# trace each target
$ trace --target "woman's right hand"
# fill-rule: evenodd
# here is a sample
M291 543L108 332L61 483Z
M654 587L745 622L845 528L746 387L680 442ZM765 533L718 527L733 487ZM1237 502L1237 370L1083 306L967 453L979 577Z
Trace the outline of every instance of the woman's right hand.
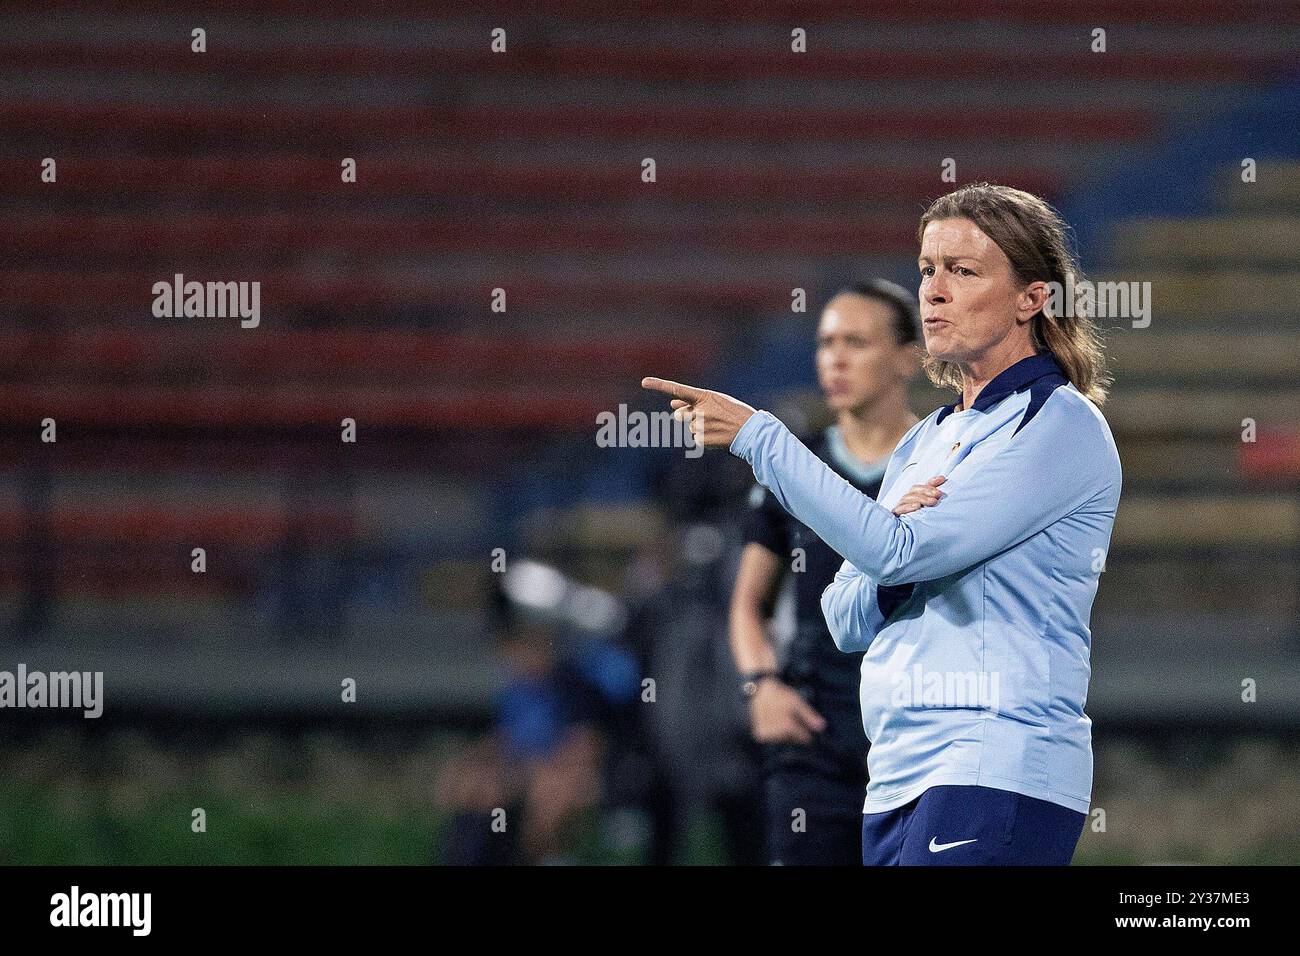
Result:
M751 728L754 739L760 743L787 743L810 744L813 734L825 730L826 722L797 692L777 678L769 677L761 680L750 703Z
M946 476L940 475L931 479L926 483L913 486L898 502L891 511L897 517L918 510L923 507L936 505L945 496L938 490L938 486L946 481Z

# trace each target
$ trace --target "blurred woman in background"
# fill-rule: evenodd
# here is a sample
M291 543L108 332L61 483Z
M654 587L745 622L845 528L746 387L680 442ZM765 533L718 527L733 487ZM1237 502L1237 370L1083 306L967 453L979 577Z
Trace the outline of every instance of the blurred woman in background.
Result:
M843 560L808 527L788 513L767 488L753 486L741 557L730 608L730 642L749 708L753 738L762 746L767 858L773 864L857 865L860 857L861 798L867 782L867 745L858 708L859 654L843 654L834 646L819 601ZM865 495L877 495L891 451L917 419L907 406L907 386L919 367L920 318L914 296L893 283L878 280L852 285L831 298L822 312L816 338L816 365L819 385L836 422L804 440L818 457ZM768 638L766 624L778 591L788 575L793 578L794 634L781 656Z

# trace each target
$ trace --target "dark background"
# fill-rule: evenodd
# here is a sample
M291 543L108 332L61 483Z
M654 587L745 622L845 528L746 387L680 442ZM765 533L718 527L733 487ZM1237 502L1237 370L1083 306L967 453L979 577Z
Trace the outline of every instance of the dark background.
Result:
M0 863L743 862L754 859L754 768L725 648L725 612L748 471L725 453L597 446L597 413L664 407L637 387L645 373L720 388L798 424L817 421L812 332L825 297L847 280L881 275L915 288L916 222L928 201L959 184L989 180L1039 192L1063 210L1091 277L1152 283L1152 322L1106 321L1115 388L1104 410L1121 450L1126 486L1093 619L1094 815L1076 862L1295 862L1300 853L1300 614L1300 318L1300 5L1209 0L1083 3L1007 0L931 6L770 2L609 4L253 2L52 2L2 14L0 51L0 669L103 670L105 714L0 710ZM178 272L193 280L261 282L261 325L244 330L237 318L154 318L152 285ZM951 399L918 377L912 405L920 416ZM493 808L507 808L508 834L487 835ZM206 548L207 571L190 571L192 548ZM793 29L806 30L807 53L791 52ZM357 441L340 440L342 419L356 419ZM40 441L44 418L57 422L57 442Z

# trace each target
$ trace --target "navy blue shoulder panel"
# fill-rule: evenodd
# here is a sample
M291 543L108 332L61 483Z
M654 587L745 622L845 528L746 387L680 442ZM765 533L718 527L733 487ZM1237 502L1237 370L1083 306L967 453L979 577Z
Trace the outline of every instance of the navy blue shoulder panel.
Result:
M1030 399L1022 418L1012 437L1034 417L1054 391L1059 387L1068 384L1068 379L1061 375L1055 374L1051 374L1040 377L1030 385Z

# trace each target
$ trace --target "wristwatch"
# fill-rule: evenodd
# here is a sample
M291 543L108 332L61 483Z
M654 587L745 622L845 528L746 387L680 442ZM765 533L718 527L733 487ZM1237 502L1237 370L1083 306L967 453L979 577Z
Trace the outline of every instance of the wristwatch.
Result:
M756 695L760 682L767 678L773 678L777 676L777 672L773 670L763 670L742 675L741 694L744 700L751 700Z

